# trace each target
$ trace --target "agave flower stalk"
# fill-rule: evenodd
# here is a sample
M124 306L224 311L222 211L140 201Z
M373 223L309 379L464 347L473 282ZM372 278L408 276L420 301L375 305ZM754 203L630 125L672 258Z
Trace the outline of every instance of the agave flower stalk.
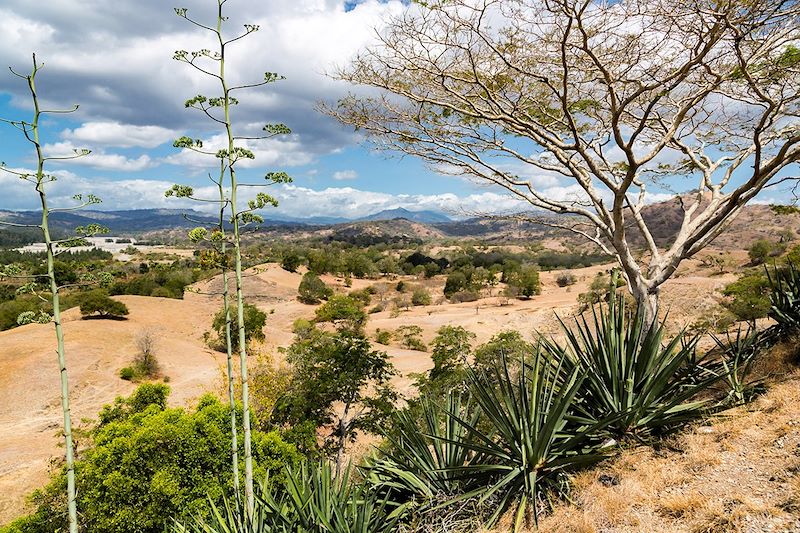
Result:
M223 33L223 24L228 18L222 10L227 0L217 0L217 15L215 24L207 25L190 18L186 8L175 8L176 14L198 27L213 34L216 44L216 50L203 49L191 52L180 50L176 51L174 58L189 65L217 82L221 91L221 96L210 98L199 94L185 102L185 107L199 110L225 129L226 147L215 151L204 150L202 140L184 137L178 140L175 145L218 157L228 178L228 202L231 212L232 235L237 313L237 328L242 396L242 410L246 508L251 515L255 504L253 478L251 427L246 337L244 318L244 303L242 283L242 264L241 239L243 227L264 220L254 212L269 205L277 207L277 200L266 193L259 193L242 208L239 194L241 187L261 186L291 182L289 176L282 172L270 172L265 177L267 183L257 184L238 183L235 164L242 159L255 159L254 153L248 147L237 145L237 141L256 141L290 133L289 128L282 124L268 124L263 127L263 134L247 136L235 135L230 109L238 103L238 99L233 96L233 92L260 87L284 78L272 72L265 73L262 81L235 86L229 85L226 75L227 48L231 44L259 30L257 25L245 24L243 33L231 38L226 38Z
M39 287L44 286L49 293L49 300L52 307L52 316L42 311L38 313L28 312L20 315L18 323L53 323L56 337L56 351L60 377L60 391L63 419L63 429L65 448L65 466L67 486L67 510L69 533L77 533L78 527L75 469L75 454L70 407L69 386L59 291L65 287L58 285L54 267L55 257L59 251L72 246L85 244L85 237L100 233L108 233L107 229L95 224L77 228L78 237L60 240L54 239L50 227L50 215L55 212L72 211L101 202L96 196L76 194L72 197L78 203L72 207L52 208L48 203L46 185L57 178L44 172L47 160L62 160L79 158L89 154L89 150L75 150L74 155L60 156L45 156L40 139L40 120L43 115L57 113L72 113L79 107L66 110L44 110L40 108L36 86L36 77L44 63L38 63L34 53L31 74L24 75L10 69L14 75L26 81L31 97L34 111L32 121L0 119L3 122L17 128L34 147L36 155L36 172L17 171L2 166L2 170L31 183L38 195L42 211L40 225L15 224L3 221L0 225L21 227L38 228L42 233L45 246L46 274L39 276L27 276L7 266L0 270L0 277L33 277L34 281L23 286L22 290L36 294L42 301L47 299L38 293Z

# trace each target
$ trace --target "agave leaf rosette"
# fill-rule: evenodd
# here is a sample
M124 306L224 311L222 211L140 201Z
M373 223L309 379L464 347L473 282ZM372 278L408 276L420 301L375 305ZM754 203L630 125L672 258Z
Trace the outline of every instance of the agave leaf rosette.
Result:
M565 357L551 358L538 349L531 358L512 374L505 358L500 367L484 372L470 372L470 394L481 414L480 424L453 413L449 414L467 431L465 438L451 440L435 437L461 446L473 455L466 464L447 469L457 478L462 480L471 488L446 503L450 504L469 498L478 498L478 504L490 500L497 503L487 519L487 524L494 524L502 514L515 507L515 531L532 517L536 519L536 502L552 493L562 494L568 489L567 476L569 472L602 459L606 456L597 437L607 422L594 422L578 429L569 419L575 399L585 379L585 372L574 365L567 367Z
M712 409L713 400L707 392L714 383L725 378L724 372L712 372L704 358L697 358L698 336L687 337L684 331L665 341L665 321L646 324L643 313L626 309L624 297L612 299L607 308L592 308L589 320L586 312L576 319L573 329L561 322L565 338L563 343L545 339L543 345L553 358L565 360L567 367L587 375L578 395L574 420L582 424L598 420L613 419L604 429L615 438L635 438L640 440L671 431L690 421L703 416Z

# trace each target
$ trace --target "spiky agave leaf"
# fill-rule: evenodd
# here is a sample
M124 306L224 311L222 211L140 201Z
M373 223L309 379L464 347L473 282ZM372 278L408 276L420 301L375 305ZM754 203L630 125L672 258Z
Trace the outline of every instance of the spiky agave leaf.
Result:
M561 322L567 342L562 346L551 340L542 340L546 350L555 357L564 359L568 366L586 374L587 378L579 395L576 420L586 423L595 420L615 418L606 428L616 438L634 437L640 439L676 428L688 421L706 414L711 407L710 399L693 399L725 376L711 371L702 358L698 359L696 348L699 337L687 337L683 331L664 344L665 322L646 324L642 311L632 313L626 310L624 297L612 299L606 310L593 308L591 314L593 321L589 322L584 314L576 319L574 329Z
M800 270L790 261L784 269L775 268L772 272L767 268L767 274L771 289L770 297L771 307L768 313L769 317L776 321L780 330L784 335L791 332L800 331Z
M585 379L585 373L576 367L565 368L563 356L550 361L538 347L531 360L512 376L504 357L501 367L482 373L470 372L470 393L481 413L481 423L477 424L454 413L449 413L467 432L466 437L448 440L452 444L461 446L473 455L467 464L450 468L451 473L474 488L450 500L448 504L470 498L478 498L479 503L492 499L497 500L496 510L488 517L487 524L494 524L502 514L516 505L515 530L519 530L526 518L532 515L536 518L536 502L543 495L550 492L563 493L566 489L566 475L569 471L605 458L596 435L605 422L599 422L583 428L571 428L568 418L577 393Z
M381 494L370 485L353 479L353 470L349 465L338 478L334 478L329 462L306 463L295 469L287 466L287 481L284 492L277 498L269 497L264 500L274 521L274 531L318 533L387 533L395 531L406 507L397 505L388 494Z
M421 418L419 422L409 410L399 411L393 415L395 432L386 436L389 446L381 457L368 466L369 479L378 488L393 490L406 497L418 499L427 504L437 501L441 497L451 497L463 491L465 484L463 480L455 478L451 472L454 468L468 464L472 451L461 444L469 432L454 416L448 416L451 412L469 421L469 425L477 425L479 412L463 402L461 394L450 391L443 404L440 399L424 398L420 400Z

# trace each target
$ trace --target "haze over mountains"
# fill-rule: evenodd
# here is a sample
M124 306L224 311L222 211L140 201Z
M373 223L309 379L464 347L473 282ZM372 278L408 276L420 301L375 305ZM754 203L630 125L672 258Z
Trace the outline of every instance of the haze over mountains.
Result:
M60 227L69 228L90 223L98 223L107 227L112 231L147 231L180 227L192 227L204 224L214 224L217 219L207 214L192 210L180 209L138 209L136 210L114 210L110 211L90 210L68 213L53 213L50 217L51 222ZM383 210L361 218L351 219L340 217L321 217L300 218L277 215L265 214L265 225L329 225L353 222L392 220L401 218L425 224L454 222L451 218L441 213L428 210L412 211L402 208ZM20 211L0 210L0 219L20 224L39 224L41 220L41 213L37 211Z

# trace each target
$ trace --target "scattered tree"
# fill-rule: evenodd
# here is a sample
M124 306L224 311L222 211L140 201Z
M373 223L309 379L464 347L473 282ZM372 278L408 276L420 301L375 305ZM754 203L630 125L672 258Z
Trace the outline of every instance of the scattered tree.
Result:
M302 303L311 304L316 304L323 300L327 300L333 294L333 290L322 281L316 273L309 271L303 275L298 290L298 298Z
M470 175L506 189L534 209L555 212L559 217L537 217L537 222L566 229L587 238L617 259L629 288L651 323L657 314L659 289L685 259L692 257L726 229L742 208L766 187L794 176L785 170L800 159L800 140L796 120L800 98L800 56L796 44L800 38L800 5L782 0L738 1L719 3L641 0L595 3L585 0L474 2L467 0L431 0L390 20L377 45L361 53L338 77L351 83L381 89L384 95L348 96L326 112L370 135L377 147L413 155L458 175ZM643 213L652 188L665 183L664 189L680 195L673 204L681 212L680 227L668 243L661 242ZM577 193L558 198L524 176L544 171L572 180ZM644 242L649 253L636 253L639 242Z
M107 291L103 289L94 289L82 295L80 299L80 307L81 315L85 318L99 317L100 318L122 318L130 313L126 305L109 297Z

